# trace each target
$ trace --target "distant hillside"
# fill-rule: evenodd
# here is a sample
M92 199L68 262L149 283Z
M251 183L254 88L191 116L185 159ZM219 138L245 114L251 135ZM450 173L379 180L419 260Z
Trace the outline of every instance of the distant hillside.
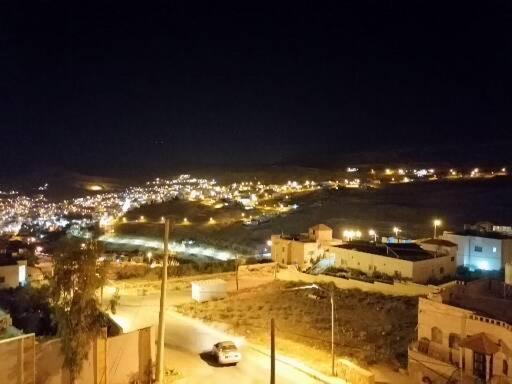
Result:
M10 189L14 188L25 194L31 195L44 192L47 198L54 200L65 199L88 194L110 191L117 191L127 186L128 180L123 180L98 176L87 175L54 168L44 168L39 170L35 170L29 173L19 174L13 177L1 179L0 188ZM44 188L47 183L46 190L39 190L40 187Z

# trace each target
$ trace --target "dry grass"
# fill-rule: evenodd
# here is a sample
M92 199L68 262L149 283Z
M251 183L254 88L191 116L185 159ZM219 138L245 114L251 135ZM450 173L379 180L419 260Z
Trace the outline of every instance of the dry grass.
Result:
M331 309L329 295L321 291L309 289L305 290L288 290L298 284L293 283L273 282L273 283L231 294L227 299L202 303L187 304L177 308L181 313L211 322L219 322L229 324L235 333L246 336L251 342L264 345L268 343L269 318L274 318L276 322L279 349L288 354L315 359L315 351L326 353L330 352L331 324ZM395 361L405 362L407 354L407 345L413 339L417 318L417 298L397 297L365 292L358 290L343 290L335 289L335 339L337 356L344 356L355 360L362 364Z

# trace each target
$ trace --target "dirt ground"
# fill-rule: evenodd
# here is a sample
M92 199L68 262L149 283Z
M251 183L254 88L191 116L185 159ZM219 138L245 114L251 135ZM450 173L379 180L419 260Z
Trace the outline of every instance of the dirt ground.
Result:
M275 318L278 351L287 355L305 360L328 371L331 342L331 307L329 293L316 289L292 289L305 284L275 281L268 284L232 293L226 299L202 303L185 304L177 308L181 313L207 321L228 324L235 334L243 335L252 343L268 346L270 318ZM335 348L337 357L345 357L356 361L363 366L378 363L406 364L408 343L414 338L417 321L417 298L389 296L357 290L334 290L335 315ZM329 290L331 286L323 286Z

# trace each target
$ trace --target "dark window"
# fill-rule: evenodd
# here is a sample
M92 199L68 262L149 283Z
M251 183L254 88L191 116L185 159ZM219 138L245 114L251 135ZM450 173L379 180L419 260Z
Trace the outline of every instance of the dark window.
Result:
M482 247L480 246L475 246L474 249L475 252L482 252Z
M505 360L503 360L503 367L502 372L504 376L508 376L508 362Z
M5 281L5 277L4 276L0 276L0 283L4 283Z
M473 357L473 375L479 378L484 379L486 378L486 360L485 355L477 352L474 352Z
M444 274L444 267L440 267L440 274Z
M449 336L449 347L455 349L459 349L460 340L460 336L459 335L454 333L450 333Z
M455 257L451 257L451 261L454 261L455 259Z

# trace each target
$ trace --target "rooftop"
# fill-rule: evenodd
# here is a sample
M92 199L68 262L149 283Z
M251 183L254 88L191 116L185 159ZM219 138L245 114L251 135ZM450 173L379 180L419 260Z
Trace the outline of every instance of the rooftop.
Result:
M318 224L316 225L311 227L310 229L316 230L319 231L326 231L324 230L332 231L332 228L324 224Z
M336 247L346 249L378 255L393 258L401 259L411 261L420 261L434 258L431 253L424 250L416 244L412 243L401 243L383 244L364 241L352 241L340 245L336 245Z
M501 232L490 231L470 229L464 229L466 230L450 232L445 232L448 234L452 234L462 236L470 236L487 238L494 239L512 239L512 236L506 234Z
M200 286L211 285L221 285L226 284L226 281L221 279L209 279L207 280L199 280L191 282L191 284L200 285Z
M443 303L464 309L472 311L482 316L506 322L512 325L512 287L504 285L502 281L487 279L483 279L447 287L442 291Z
M431 238L429 239L428 239L421 241L421 244L427 244L440 246L451 247L455 247L458 245L448 240L436 238Z
M314 243L317 241L313 239L312 239L306 234L287 234L285 235L281 235L281 239L287 240L298 241L305 243Z
M496 353L500 350L499 345L495 344L485 333L478 333L478 334L467 337L461 342L460 346L467 348L479 353L484 354L491 355Z

